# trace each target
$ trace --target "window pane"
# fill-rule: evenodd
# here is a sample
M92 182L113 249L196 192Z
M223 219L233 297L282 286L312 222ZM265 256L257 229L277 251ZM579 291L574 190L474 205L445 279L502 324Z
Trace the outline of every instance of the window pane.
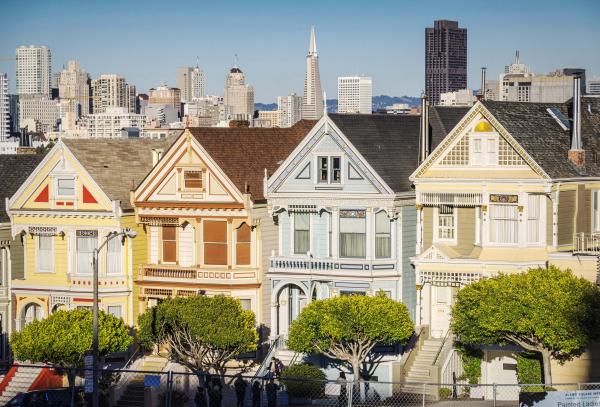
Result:
M121 238L113 238L108 242L107 247L107 251L106 270L107 274L121 274Z
M43 271L53 271L53 236L38 236L38 270Z
M60 196L74 196L75 192L74 179L58 179L57 184L58 185L58 189L57 194Z
M76 241L77 263L77 272L83 274L91 274L93 271L93 254L94 250L97 246L97 236L77 236ZM84 231L77 231L80 232L86 232Z
M236 238L237 242L236 247L236 264L241 265L249 265L251 260L250 256L251 238L251 229L248 225L244 223L241 227L237 229L237 233Z
M307 213L294 213L294 254L306 254L310 249L310 215Z
M204 221L203 225L204 247L204 264L223 265L227 265L227 222L223 221Z
M247 310L251 310L251 299L240 299L240 301L242 309Z
M177 244L176 239L177 231L177 227L173 226L163 226L162 231L162 262L177 262Z
M113 306L109 305L107 308L107 312L118 318L120 318L122 317L121 312L121 306Z
M202 178L202 172L200 171L184 171L184 188L187 189L193 188L197 189L201 189L203 187Z
M490 212L491 225L490 230L490 241L496 243L518 243L518 209L516 205L490 205Z
M340 257L349 257L364 258L366 255L366 224L365 211L340 211Z
M227 245L220 243L204 243L204 263L210 265L227 265Z
M376 258L386 258L391 256L391 224L389 218L385 212L381 211L375 215L376 231L375 244Z
M318 174L319 177L318 182L322 182L327 183L328 181L328 158L326 157L319 157L318 160L319 170Z
M341 181L341 158L339 157L332 157L332 182L335 183L340 183Z
M530 195L528 196L527 219L527 237L529 243L538 243L540 239L540 195Z
M204 233L204 242L214 242L227 243L227 222L223 221L210 221L206 220L208 221L204 221L203 227Z

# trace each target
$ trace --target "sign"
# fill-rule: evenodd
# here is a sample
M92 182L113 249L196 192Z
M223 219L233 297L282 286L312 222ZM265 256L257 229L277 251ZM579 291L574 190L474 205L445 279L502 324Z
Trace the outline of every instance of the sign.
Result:
M161 376L159 375L145 375L144 378L144 386L147 387L160 387L161 380Z
M84 391L86 393L93 393L93 355L86 355L84 358L84 380L85 378Z
M600 407L600 390L578 390L576 391L559 391L537 392L521 392L519 396L519 406L522 407Z

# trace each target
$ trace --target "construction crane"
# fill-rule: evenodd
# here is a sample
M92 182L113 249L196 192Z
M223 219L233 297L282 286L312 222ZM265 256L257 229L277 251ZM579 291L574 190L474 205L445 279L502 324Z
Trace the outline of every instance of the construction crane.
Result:
M9 61L16 60L16 57L14 56L0 56L0 61Z

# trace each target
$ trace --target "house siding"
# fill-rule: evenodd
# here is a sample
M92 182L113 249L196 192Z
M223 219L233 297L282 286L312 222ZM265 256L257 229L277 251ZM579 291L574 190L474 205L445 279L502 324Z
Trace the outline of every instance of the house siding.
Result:
M467 255L471 253L474 247L475 237L475 216L476 210L472 206L467 208L457 208L457 223L455 232L457 235L457 241L456 250L463 255Z
M406 206L402 208L402 222L400 228L402 232L402 238L400 258L402 270L402 301L407 307L412 320L415 321L416 315L416 275L414 267L411 263L410 258L416 256L416 228L417 212L415 206Z
M560 191L558 209L558 245L570 245L573 243L574 223L573 214L575 213L576 203L576 191L572 190L567 191Z
M432 245L433 231L433 220L434 208L430 207L424 207L422 215L423 217L423 249L425 250Z

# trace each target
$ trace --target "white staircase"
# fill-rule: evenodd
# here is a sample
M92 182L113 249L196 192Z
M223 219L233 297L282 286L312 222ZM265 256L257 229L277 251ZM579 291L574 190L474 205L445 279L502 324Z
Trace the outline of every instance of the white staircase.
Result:
M15 396L20 393L27 392L40 373L42 369L38 367L34 368L18 366L16 372L0 396L0 405L3 406Z
M416 356L406 375L405 380L408 384L404 386L404 391L422 391L422 386L414 385L410 383L433 383L436 379L431 374L435 359L441 350L444 340L441 338L432 338L430 339L425 339L421 348L417 352Z
M301 361L303 355L296 352L287 348L288 347L284 347L277 350L275 357L281 361L286 367L292 364L297 363Z

